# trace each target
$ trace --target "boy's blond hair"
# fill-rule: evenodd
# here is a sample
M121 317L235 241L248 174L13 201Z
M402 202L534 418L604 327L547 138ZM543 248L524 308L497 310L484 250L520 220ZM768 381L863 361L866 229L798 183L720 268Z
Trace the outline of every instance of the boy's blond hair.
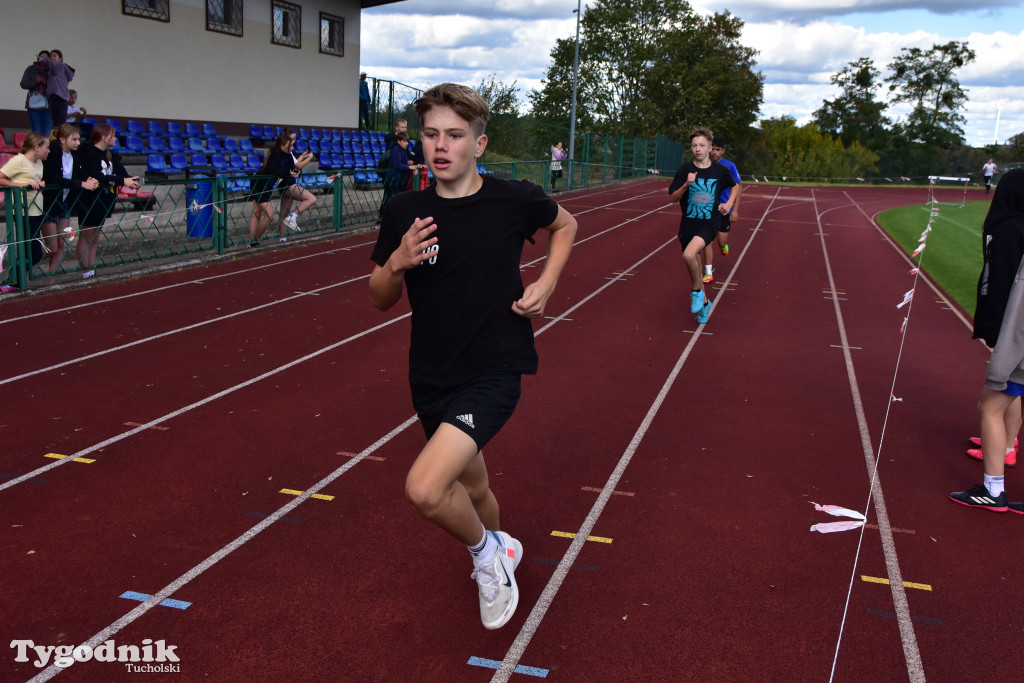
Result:
M445 83L429 89L415 103L415 109L422 123L427 115L434 107L445 106L450 108L461 118L468 121L475 137L483 135L489 115L489 107L486 101L473 89L463 85L452 83Z
M713 142L713 134L712 130L706 127L697 127L690 132L689 139L691 142L695 137L702 136L708 140L709 144Z

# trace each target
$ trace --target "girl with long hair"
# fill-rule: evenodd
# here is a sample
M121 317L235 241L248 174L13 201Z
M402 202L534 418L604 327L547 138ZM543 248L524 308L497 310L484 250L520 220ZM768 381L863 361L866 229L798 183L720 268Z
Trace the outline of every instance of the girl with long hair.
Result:
M79 162L80 132L76 125L65 123L53 129L49 143L49 155L43 165L43 179L46 185L44 192L44 216L41 232L48 255L46 271L48 275L47 284L51 284L63 258L65 242L61 234L71 224L71 211L80 190L97 190L99 181L91 177L81 181L74 175Z
M119 156L115 156L109 151L116 138L114 127L104 123L94 125L90 139L90 143L81 147L75 178L83 182L93 177L98 181L95 190L82 189L79 197L78 210L80 229L80 237L77 244L77 254L83 279L94 277L100 227L110 214L116 202L117 188L122 185L132 189L139 188L138 177L130 176L120 161Z
M249 228L250 247L259 246L259 241L266 229L273 214L271 203L275 184L282 192L280 207L280 215L285 215L294 199L301 200L295 212L289 215L278 224L278 232L282 242L287 240L283 235L286 226L292 230L298 231L296 216L314 203L316 199L309 191L294 183L300 172L313 158L313 154L308 151L296 158L293 154L296 137L295 130L285 128L278 137L256 176L273 176L255 179L250 192L250 199L253 203L253 213L250 219Z
M25 205L31 242L32 264L34 265L42 259L44 249L38 238L43 219L43 202L41 190L45 185L43 178L43 162L49 154L50 150L47 138L39 133L31 132L26 135L20 152L9 160L0 170L0 187L5 188L27 186L35 190L26 194ZM8 207L12 206L12 202L8 201Z

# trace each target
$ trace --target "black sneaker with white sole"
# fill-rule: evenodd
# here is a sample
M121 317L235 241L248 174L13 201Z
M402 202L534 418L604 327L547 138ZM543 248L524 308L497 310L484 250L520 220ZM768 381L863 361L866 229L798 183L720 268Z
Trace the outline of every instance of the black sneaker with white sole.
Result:
M1005 491L998 496L992 496L984 485L979 484L967 491L955 492L949 494L949 499L954 502L965 506L984 509L996 512L1006 512L1008 509L1007 499Z

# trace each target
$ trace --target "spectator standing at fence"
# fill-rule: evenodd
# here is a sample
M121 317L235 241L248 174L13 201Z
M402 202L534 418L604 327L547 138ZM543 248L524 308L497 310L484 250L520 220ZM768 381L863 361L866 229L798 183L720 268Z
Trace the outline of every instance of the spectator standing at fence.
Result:
M697 128L690 133L691 150L695 158L678 169L668 191L672 201L679 201L682 212L678 236L683 252L683 257L691 283L691 312L696 313L698 323L703 324L708 321L710 313L710 302L705 294L700 267L700 252L715 240L722 216L730 211L736 196L731 196L725 203L721 203L721 193L724 188L733 186L735 181L724 166L711 162L710 151L713 139L713 132L706 128Z
M77 106L78 95L77 91L73 89L69 89L69 95L67 111L67 122L77 123L79 118L87 116L87 110L83 107L81 108Z
M998 170L993 158L989 158L987 162L983 166L983 172L985 183L986 195L990 192L993 177Z
M0 188L29 187L34 191L26 193L24 206L27 219L27 237L30 241L32 266L43 258L43 247L39 239L40 231L43 219L43 198L41 190L46 185L43 176L43 164L50 152L48 139L39 133L31 132L25 138L20 152L9 160L0 170ZM13 202L8 199L8 207L13 206Z
M279 135L272 148L267 154L261 167L255 174L249 197L253 204L253 213L250 219L249 230L250 247L258 247L260 239L268 226L273 214L271 202L275 188L279 186L283 191L291 187L298 174L293 172L304 167L312 158L312 152L303 153L297 160L292 154L297 137L294 130L286 128ZM285 223L279 220L278 231L281 241L286 241L284 235ZM284 195L282 194L282 206L284 203Z
M25 106L29 114L31 131L48 136L52 128L52 121L49 102L46 89L48 70L47 62L49 58L49 51L41 51L37 56L37 61L25 69L20 85L22 89L27 90Z
M388 158L384 178L384 191L378 215L383 215L384 208L393 195L406 189L410 180L411 172L413 165L408 155L409 137L406 132L399 132L396 137L397 143L387 152Z
M564 176L561 162L567 158L568 154L564 149L562 141L557 141L551 148L550 175L552 192L558 192L556 181Z
M371 97L367 81L367 72L361 72L359 78L359 129L370 130L370 113Z
M1019 396L1024 396L1024 266L1024 169L1014 169L1007 173L997 187L983 226L983 268L979 278L973 338L983 339L987 345L994 348L987 365L985 381L978 405L981 427L981 446L983 462L983 482L968 490L950 493L949 499L959 504L998 512L1011 511L1024 515L1024 503L1008 502L1004 484L1004 472L1021 423Z
M430 88L416 103L427 164L435 176L435 183L423 191L397 194L386 207L372 259L376 263L368 285L373 306L385 312L400 300L405 287L413 313L409 371L413 402L428 440L407 474L406 497L421 515L468 548L473 560L482 622L487 629L500 628L512 617L519 599L513 571L522 558L522 544L499 528L499 506L490 486L482 449L512 415L520 394L521 374L535 374L538 365L530 319L541 316L568 259L576 231L576 221L536 184L479 175L475 163L488 144L484 130L489 114L487 102L468 87L449 83ZM520 269L523 245L538 230L550 231L547 258L539 279L524 289Z
M96 190L100 183L92 177L82 180L76 177L76 169L79 164L80 131L74 124L66 123L53 129L49 144L49 155L43 163L43 178L46 184L44 192L44 219L41 230L45 246L48 252L47 284L51 284L63 258L65 246L63 231L70 226L72 211L80 190Z
M735 165L730 161L724 159L725 142L724 138L715 137L712 143L710 157L713 162L723 165L730 173L736 184L731 188L723 188L721 195L721 202L726 203L732 193L736 194L731 211L722 215L717 235L717 247L723 256L728 255L729 251L728 239L732 218L739 218L739 205L742 193L741 177ZM703 279L703 283L709 283L713 281L713 262L716 244L708 244L703 251L705 273Z
M397 143L397 137L398 133L407 133L408 125L407 120L399 118L394 125L394 131L385 137L385 153L389 152Z
M46 86L48 96L53 127L58 127L67 121L68 103L70 98L69 89L69 84L75 75L75 70L63 62L62 51L54 49L49 54L45 61L49 70Z
M120 185L136 190L139 186L138 177L130 176L120 160L120 156L112 154L111 149L116 140L116 133L113 127L104 123L98 123L92 130L89 144L80 147L76 178L84 184L92 177L97 180L97 189L93 190L83 188L80 192L77 206L80 229L77 244L77 255L83 280L95 276L95 266L101 227L112 212Z

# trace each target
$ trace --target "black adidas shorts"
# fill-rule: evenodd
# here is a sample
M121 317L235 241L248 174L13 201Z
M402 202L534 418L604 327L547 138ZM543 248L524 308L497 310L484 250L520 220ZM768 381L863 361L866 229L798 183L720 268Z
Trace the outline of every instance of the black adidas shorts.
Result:
M413 388L413 402L428 441L442 423L448 423L458 428L474 439L478 449L482 449L497 434L514 412L521 394L521 375L517 373L497 373L481 377L453 390L442 391Z
M731 229L731 214L726 214L721 217L721 222L718 229L719 232L729 232Z

